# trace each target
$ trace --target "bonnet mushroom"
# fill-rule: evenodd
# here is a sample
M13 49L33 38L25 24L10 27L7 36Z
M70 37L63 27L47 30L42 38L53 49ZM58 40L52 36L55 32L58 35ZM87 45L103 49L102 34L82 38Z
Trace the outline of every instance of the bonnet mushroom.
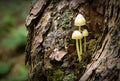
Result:
M86 21L82 14L78 14L77 17L76 17L74 22L75 26L78 26L79 27L79 31L81 31L81 26L85 25L86 23Z
M84 37L84 51L86 54L86 36L90 35L89 34L87 30L88 29L84 29L82 32L82 34Z
M82 59L81 54L79 50L78 39L82 39L83 37L80 31L76 30L72 33L72 39L75 39L76 41L76 47L79 60L80 62ZM81 46L80 45L80 47L81 47Z

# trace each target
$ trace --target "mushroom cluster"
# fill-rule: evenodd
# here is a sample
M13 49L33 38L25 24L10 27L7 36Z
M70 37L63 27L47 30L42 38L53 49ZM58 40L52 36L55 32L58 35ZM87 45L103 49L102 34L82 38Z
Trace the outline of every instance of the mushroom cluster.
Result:
M79 28L79 30L75 30L72 35L72 39L75 39L76 41L76 47L79 60L79 63L82 59L82 55L81 57L82 53L82 39L84 36L84 51L86 54L86 36L88 36L88 32L87 29L82 30L84 31L81 30L81 26L86 25L86 21L84 17L80 14L78 14L77 17L76 17L74 22L75 26L78 26ZM80 45L79 46L79 44L80 44Z

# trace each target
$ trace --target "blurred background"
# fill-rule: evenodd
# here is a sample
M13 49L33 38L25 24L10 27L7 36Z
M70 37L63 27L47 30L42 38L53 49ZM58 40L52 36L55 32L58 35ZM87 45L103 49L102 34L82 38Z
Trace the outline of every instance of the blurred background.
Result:
M26 41L27 31L25 25L25 19L27 15L29 12L31 4L31 0L0 0L0 81L27 81L28 75L28 69L26 65L25 67L24 60L24 54Z

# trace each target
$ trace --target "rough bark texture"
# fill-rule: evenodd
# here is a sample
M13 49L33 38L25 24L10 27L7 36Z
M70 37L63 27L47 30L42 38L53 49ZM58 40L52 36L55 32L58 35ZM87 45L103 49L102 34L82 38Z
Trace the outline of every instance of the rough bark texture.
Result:
M104 15L105 19L104 23L105 23L104 25L105 29L103 34L102 39L100 43L101 43L101 46L99 50L96 50L95 55L94 55L91 63L87 66L87 70L86 71L79 81L120 81L120 0L106 0L105 4L103 4L103 5L105 9L105 13Z
M36 2L36 3L31 9L31 10L26 20L26 26L29 32L28 34L28 38L26 48L26 56L25 63L30 65L29 81L120 81L120 27L120 0L101 0L103 1L95 0L40 0ZM76 16L79 13L83 14L86 19L87 23L87 25L82 27L82 29L88 29L89 33L89 37L87 37L87 52L85 55L83 52L83 58L81 62L79 63L77 59L78 58L76 52L75 44L75 40L71 40L71 35L74 30L78 29L74 24L74 20Z

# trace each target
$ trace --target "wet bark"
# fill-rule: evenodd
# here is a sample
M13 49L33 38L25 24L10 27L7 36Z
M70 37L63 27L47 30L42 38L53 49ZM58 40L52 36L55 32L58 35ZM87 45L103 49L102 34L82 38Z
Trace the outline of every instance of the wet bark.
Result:
M120 27L120 1L118 0L104 0L100 1L92 0L38 0L31 9L31 10L29 14L26 19L26 26L28 30L28 38L26 48L26 56L25 63L30 65L29 74L29 81L120 81ZM75 40L71 40L71 35L74 30L78 29L78 27L74 26L74 20L76 16L79 13L83 14L86 19L87 23L86 26L83 26L82 29L88 29L89 33L89 37L87 37L87 52L82 54L83 59L80 63L78 62L77 57L75 45Z

